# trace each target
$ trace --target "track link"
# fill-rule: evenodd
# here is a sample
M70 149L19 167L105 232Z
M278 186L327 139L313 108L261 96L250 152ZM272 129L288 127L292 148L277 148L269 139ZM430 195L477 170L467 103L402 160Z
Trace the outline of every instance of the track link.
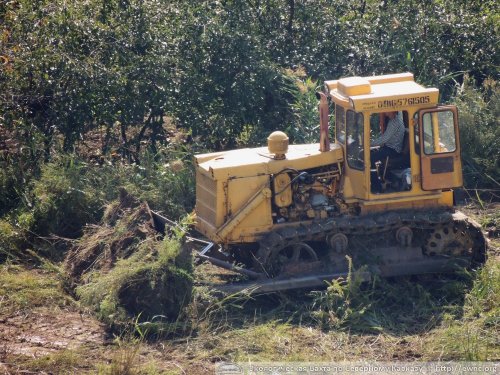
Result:
M457 227L468 236L473 244L470 253L466 255L470 263L484 263L486 259L487 242L482 233L480 225L460 211L431 211L427 212L412 210L404 210L356 217L356 216L332 218L295 225L286 223L282 228L278 228L262 238L257 255L258 262L265 269L272 257L283 249L296 243L310 241L323 241L327 236L342 233L347 236L359 235L374 236L386 232L396 230L402 227L407 227L413 230L424 230L431 234L435 231L447 226L453 226ZM453 256L456 254L447 254Z

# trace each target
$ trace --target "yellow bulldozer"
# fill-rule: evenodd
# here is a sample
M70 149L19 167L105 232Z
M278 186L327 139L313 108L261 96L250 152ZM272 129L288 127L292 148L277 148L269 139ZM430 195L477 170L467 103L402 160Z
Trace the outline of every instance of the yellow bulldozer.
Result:
M425 87L415 82L411 73L363 77L350 77L324 82L324 91L318 93L320 134L319 143L290 145L286 134L278 131L269 135L267 147L249 148L196 155L196 229L210 240L196 256L246 276L251 280L231 290L237 290L248 287L264 292L322 285L325 280L348 275L351 266L364 269L367 276L374 273L390 276L443 272L485 262L487 242L478 224L454 208L454 189L462 186L462 175L457 108L450 105L438 105L439 89ZM399 150L380 157L374 144L381 146L381 140L392 125L391 120L398 124ZM329 120L334 121L334 132L329 130Z

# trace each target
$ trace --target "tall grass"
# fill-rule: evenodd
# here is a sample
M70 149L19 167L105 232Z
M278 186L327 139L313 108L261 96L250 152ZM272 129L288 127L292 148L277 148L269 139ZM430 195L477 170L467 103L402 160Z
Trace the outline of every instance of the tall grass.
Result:
M356 332L383 332L395 334L412 334L425 332L440 325L446 315L459 320L463 314L462 308L466 291L472 285L473 275L464 271L464 273L452 276L434 277L430 279L417 277L399 278L395 280L375 278L371 283L362 283L352 275L345 280L335 280L330 283L325 291L313 292L313 301L310 316L317 321L326 329L345 329Z
M490 259L483 268L476 273L473 286L465 295L462 309L463 313L459 320L448 318L436 332L434 337L429 346L429 355L434 359L439 352L439 359L452 360L466 360L475 361L494 360L500 358L500 346L498 342L498 333L500 329L500 265L496 259Z
M0 171L0 185L10 186L7 192L0 189L0 198L8 209L0 219L0 259L15 255L19 250L30 246L45 247L51 243L38 241L39 236L48 236L54 234L58 236L74 238L81 236L83 227L87 224L98 222L102 216L105 206L119 196L120 188L125 188L138 199L147 201L152 209L160 211L173 219L179 219L191 211L194 205L194 175L189 152L182 148L163 147L157 154L144 153L141 165L109 161L100 166L75 155L58 155L51 161L42 165L39 174L31 176L30 182L25 184L12 180L7 180L4 171ZM60 257L55 249L49 248L45 255Z
M464 173L466 186L472 188L484 188L488 187L500 189L500 129L498 122L500 115L500 84L492 79L485 80L480 88L477 88L469 77L465 77L463 84L457 86L453 101L459 109L460 133L460 139L464 164Z

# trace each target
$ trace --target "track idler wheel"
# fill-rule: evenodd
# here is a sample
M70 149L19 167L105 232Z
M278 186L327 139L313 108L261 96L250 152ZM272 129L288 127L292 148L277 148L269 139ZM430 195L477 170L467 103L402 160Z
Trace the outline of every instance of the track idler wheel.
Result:
M326 240L328 244L335 252L340 254L344 254L347 252L348 244L348 239L346 235L342 233L334 233L336 234L329 235Z
M409 227L405 226L399 228L396 233L396 238L399 244L404 247L408 247L411 246L413 237L413 232Z
M271 254L265 266L269 277L277 277L281 275L292 275L306 273L313 271L316 266L317 268L319 263L317 254L311 246L304 242L298 242L282 248Z

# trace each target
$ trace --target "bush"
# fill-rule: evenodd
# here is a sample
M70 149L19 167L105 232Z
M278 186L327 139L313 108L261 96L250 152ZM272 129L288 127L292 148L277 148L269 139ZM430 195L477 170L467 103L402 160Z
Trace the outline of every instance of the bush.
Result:
M52 233L61 236L75 238L81 235L83 226L88 223L96 222L102 213L104 202L103 197L97 186L93 186L91 178L92 171L87 164L72 157L62 157L57 160L43 165L41 176L34 184L33 194L34 198L34 206L32 210L34 217L34 222L32 231L39 235L47 235Z
M17 206L18 202L18 197L17 190L20 186L16 178L16 173L14 173L14 168L12 164L5 165L3 162L0 169L0 217L11 209Z
M23 241L23 236L21 231L17 228L16 228L7 221L5 220L0 220L0 260L3 260L7 258L17 258L20 247Z
M102 190L106 192L105 200L110 201L117 198L120 187L124 187L129 193L142 201L146 201L152 209L163 212L167 216L175 220L181 218L193 209L195 202L194 191L195 187L194 174L194 169L192 165L191 156L187 151L163 149L158 155L145 154L140 165L129 165L125 164L103 167L101 177L97 183L102 186Z
M458 86L454 101L459 110L460 136L464 166L465 185L470 188L485 187L500 187L500 128L497 123L500 116L500 85L494 80L485 80L480 90L473 85L472 80L466 79L462 85Z

